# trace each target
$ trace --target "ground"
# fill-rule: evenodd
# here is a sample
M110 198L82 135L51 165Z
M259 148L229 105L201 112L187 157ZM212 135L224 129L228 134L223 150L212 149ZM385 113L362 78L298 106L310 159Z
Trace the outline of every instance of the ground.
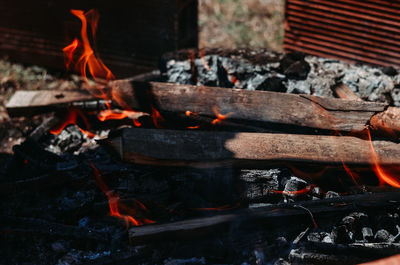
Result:
M241 48L245 47L254 48L265 48L277 51L282 51L284 11L284 0L199 0L199 28L200 32L199 37L200 41L198 46L212 48L216 47L231 48Z

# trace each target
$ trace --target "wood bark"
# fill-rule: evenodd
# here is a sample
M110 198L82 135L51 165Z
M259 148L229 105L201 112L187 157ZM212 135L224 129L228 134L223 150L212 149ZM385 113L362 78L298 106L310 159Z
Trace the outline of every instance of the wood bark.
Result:
M362 166L367 166L374 163L375 154L381 166L400 165L400 144L388 141L372 141L372 147L369 141L354 137L346 136L303 135L289 134L246 133L170 130L127 128L121 131L119 135L106 140L120 155L123 160L141 164L176 166L211 167L218 166L234 166L243 167L252 166L261 167L270 166L272 162L299 162L321 164L341 164Z

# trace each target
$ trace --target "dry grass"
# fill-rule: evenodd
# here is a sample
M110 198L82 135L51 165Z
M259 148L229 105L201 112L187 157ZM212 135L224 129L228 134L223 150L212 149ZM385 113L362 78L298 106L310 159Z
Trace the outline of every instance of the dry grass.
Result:
M284 4L285 0L199 0L199 20L200 38L199 47L212 47L235 48L243 47L254 48L266 48L278 51L282 51L284 10Z

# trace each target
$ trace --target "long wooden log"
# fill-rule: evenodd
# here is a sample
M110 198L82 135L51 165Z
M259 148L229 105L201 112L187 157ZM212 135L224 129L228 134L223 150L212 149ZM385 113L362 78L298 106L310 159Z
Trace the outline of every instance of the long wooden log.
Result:
M317 223L323 218L329 218L329 216L347 213L353 211L364 211L395 207L400 199L400 192L390 192L385 193L354 195L336 198L287 204L281 204L250 209L244 209L218 215L163 224L156 224L134 227L129 230L129 236L131 244L141 244L151 242L157 242L161 240L167 240L199 237L203 237L223 231L229 231L233 228L237 231L239 227L245 226L250 227L260 222L263 227L284 226L287 234L289 229L304 229L304 226L309 226L313 224L310 212ZM294 218L297 222L293 222Z
M380 165L400 165L400 144L387 141L372 141L373 150L369 141L349 136L298 135L292 134L245 133L196 131L127 128L121 131L119 135L106 140L120 155L123 160L136 163L159 165L205 167L230 165L239 166L267 166L269 162L302 162L324 164L369 165L373 163L374 151Z
M139 82L130 79L113 81L110 86L104 89L108 97L123 107L148 111L153 107L161 111L184 114L188 110L204 116L215 117L215 109L222 114L230 113L227 120L240 120L253 121L263 124L267 127L271 124L287 125L317 129L350 132L358 132L364 130L365 126L373 122L378 130L383 130L382 126L378 126L381 119L385 118L385 124L393 127L395 132L399 132L400 120L386 113L387 105L379 103L301 95L279 93L264 91L251 91L236 89L214 87L196 86L154 82ZM52 110L56 107L65 106L77 101L90 101L96 99L89 93L83 91L18 91L5 106L11 116L35 113L46 110Z
M264 91L252 91L237 89L173 84L153 82L147 83L139 83L128 80L119 80L112 83L111 95L115 98L122 99L125 104L133 108L147 108L151 105L161 111L179 112L184 113L188 110L202 115L215 117L215 108L222 114L230 113L229 119L250 120L259 122L280 124L338 131L362 131L375 113L385 111L386 104L318 97L314 96L289 94Z

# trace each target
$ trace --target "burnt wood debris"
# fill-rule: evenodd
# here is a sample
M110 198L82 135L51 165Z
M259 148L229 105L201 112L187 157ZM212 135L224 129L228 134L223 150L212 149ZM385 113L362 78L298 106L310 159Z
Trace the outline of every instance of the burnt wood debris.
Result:
M384 258L400 252L400 194L396 186L397 174L393 178L392 185L384 185L385 179L376 175L382 169L388 178L400 165L400 151L398 137L400 130L400 105L393 90L398 89L397 72L389 77L378 68L351 65L297 53L284 55L239 51L206 51L201 57L196 50L192 59L185 51L164 55L160 70L127 79L121 79L80 90L17 90L5 106L13 121L35 120L25 132L10 154L0 154L1 236L0 256L11 264L127 264L338 264L354 264ZM373 101L358 88L379 78L374 91L382 88ZM98 114L104 111L125 115L123 119L99 121ZM55 132L72 110L80 114L62 130ZM395 83L393 87L383 85L391 79ZM141 123L139 127L132 120Z

